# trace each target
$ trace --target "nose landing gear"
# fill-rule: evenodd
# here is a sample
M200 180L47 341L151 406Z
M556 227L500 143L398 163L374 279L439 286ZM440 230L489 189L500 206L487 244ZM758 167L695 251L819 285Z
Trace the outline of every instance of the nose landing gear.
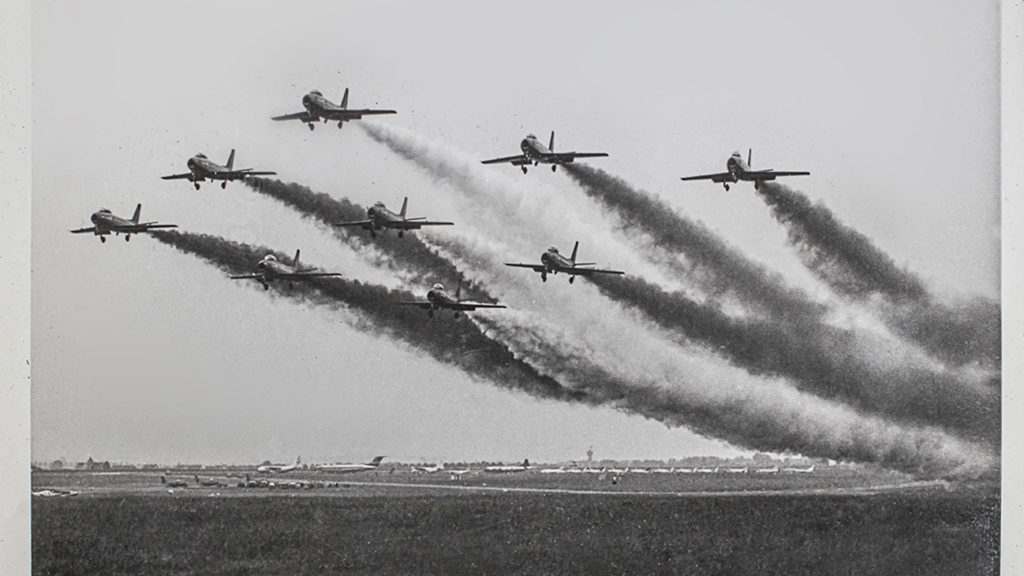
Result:
M725 190L728 191L729 191L730 187L729 184L723 184Z
M101 243L105 243L106 241L106 240L105 236L100 236Z
M521 169L524 174L526 174L528 171L526 166L522 166Z
M200 184L197 182L194 183L194 188L197 190L201 189L200 188Z
M310 131L314 131L315 127L315 125L311 122L309 122L308 125Z

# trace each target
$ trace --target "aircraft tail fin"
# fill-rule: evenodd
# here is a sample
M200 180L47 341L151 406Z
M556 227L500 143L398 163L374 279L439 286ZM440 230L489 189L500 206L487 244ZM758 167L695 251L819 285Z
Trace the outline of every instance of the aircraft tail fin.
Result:
M455 300L459 300L461 292L462 280L460 279L457 284L457 287L455 295Z
M400 216L403 220L406 218L406 214L408 199L408 197L404 197L402 207L400 212Z
M749 148L748 151L748 158L747 163L748 167L752 166L751 162L752 154L752 148Z
M295 255L293 262L293 266L296 270L299 268L300 262L300 249L297 249Z
M142 203L138 204L135 210L131 220L133 223L138 224L140 220L141 208L141 204Z
M570 258L571 262L575 262L577 254L579 243L579 241L576 241L573 248Z
M549 151L554 151L554 131L552 131L551 134L549 142L549 148L548 146Z
M385 457L385 456L381 455L373 458L373 460L367 464L374 466L378 466Z
M228 170L233 170L233 167L235 155L235 149L232 149L229 155L229 157L227 161L226 166Z
M528 459L524 459L523 463L522 464L523 467L530 467L530 464Z
M339 106L343 109L347 109L348 102L349 90L350 89L346 88L341 102Z
M294 465L297 466L301 465L301 456L297 456L295 460L295 461ZM296 261L298 261L298 252L296 256Z

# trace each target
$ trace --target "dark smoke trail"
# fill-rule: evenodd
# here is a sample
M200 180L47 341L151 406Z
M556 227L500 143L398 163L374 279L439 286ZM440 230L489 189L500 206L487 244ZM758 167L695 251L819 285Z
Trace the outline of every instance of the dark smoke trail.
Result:
M428 285L439 283L449 284L456 281L462 275L448 260L438 257L418 236L407 234L401 238L391 234L379 234L375 240L368 240L368 235L359 229L349 229L336 226L339 222L365 219L367 214L365 208L344 198L337 199L328 194L314 191L297 183L284 183L279 180L260 178L249 178L244 181L251 189L275 199L296 210L305 216L316 219L331 228L336 236L358 251L365 253L370 249L386 254L393 260L377 257L373 263L412 274L411 282ZM477 293L486 292L481 285L469 285Z
M824 311L824 307L812 302L803 291L786 286L783 277L750 260L701 223L693 221L675 211L671 206L650 194L634 188L626 182L601 170L584 165L569 164L565 166L566 171L582 188L586 194L617 214L625 231L642 233L651 237L659 248L670 253L665 262L680 267L674 256L676 252L682 253L689 262L688 274L694 271L698 272L698 280L715 293L734 293L746 304L755 306L772 314L779 321L793 321L818 318Z
M998 304L979 299L960 304L954 310L935 302L921 279L911 272L899 266L866 236L838 220L822 202L814 203L805 195L786 186L764 181L756 192L770 208L775 218L786 227L790 243L796 246L805 265L837 292L855 298L863 299L875 294L883 294L894 306L888 307L890 325L947 361L959 364L980 360L995 365L1000 358L1000 308Z
M454 319L451 314L439 314L431 321L420 308L396 305L398 301L420 299L412 294L343 278L316 278L295 283L293 288L285 288L283 282L271 283L273 290L279 294L333 306L344 305L360 313L364 320L360 328L412 344L438 361L456 366L474 377L494 382L504 387L519 389L540 397L567 400L584 401L583 394L566 389L553 379L542 375L526 363L515 358L507 347L485 336L464 315ZM153 231L153 237L182 251L203 258L230 274L244 274L252 271L254 264L266 254L273 253L282 261L290 261L290 257L262 247L238 243L214 236L175 231Z
M824 324L806 325L799 330L773 321L727 316L717 306L698 303L680 293L670 293L638 277L604 277L596 275L590 279L607 297L639 308L653 322L723 354L752 374L778 375L788 378L801 389L824 398L842 400L866 411L887 415L900 420L941 426L979 440L998 443L1000 428L1000 399L998 393L987 387L969 384L952 375L914 365L913 359L900 358L896 365L887 368L885 355L891 353L883 343L867 341L863 335Z

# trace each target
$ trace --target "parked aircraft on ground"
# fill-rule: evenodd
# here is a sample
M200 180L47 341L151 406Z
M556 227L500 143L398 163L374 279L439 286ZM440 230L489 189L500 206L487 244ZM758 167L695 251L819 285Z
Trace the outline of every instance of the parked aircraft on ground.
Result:
M320 464L316 466L316 470L320 471L340 473L373 470L377 469L379 465L385 456L381 455L376 457L369 462L361 464L357 463L336 463Z
M161 482L169 488L184 487L188 486L187 482L183 480L178 480L172 479L168 481L165 475L161 475Z
M489 472L508 473L525 471L531 468L528 459L524 459L523 464L513 465L500 465L488 466L484 468L484 472Z
M297 456L295 462L289 465L267 464L258 466L256 471L260 473L285 473L297 469L301 467L301 457Z

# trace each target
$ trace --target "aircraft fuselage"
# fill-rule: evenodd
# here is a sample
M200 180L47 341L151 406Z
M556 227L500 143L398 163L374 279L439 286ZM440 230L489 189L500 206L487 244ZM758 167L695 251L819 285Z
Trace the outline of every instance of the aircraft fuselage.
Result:
M97 229L97 235L103 231L117 231L130 230L137 226L137 223L131 221L114 215L109 212L103 211L99 211L91 215L90 219Z
M225 174L231 172L228 168L211 161L203 155L197 155L190 158L187 162L187 167L193 175L193 181L203 181L204 179L217 180L217 179L224 180L231 179Z
M571 260L563 256L555 249L550 249L541 255L541 262L546 267L548 272L556 273L560 271L568 270L574 267L574 262Z
M402 222L403 218L399 215L386 208L383 203L378 203L368 208L367 213L368 219L372 221L372 228L379 230L385 228L389 223Z
M551 161L547 158L553 153L534 136L530 135L521 141L520 147L524 155L529 159L535 163L546 163Z

